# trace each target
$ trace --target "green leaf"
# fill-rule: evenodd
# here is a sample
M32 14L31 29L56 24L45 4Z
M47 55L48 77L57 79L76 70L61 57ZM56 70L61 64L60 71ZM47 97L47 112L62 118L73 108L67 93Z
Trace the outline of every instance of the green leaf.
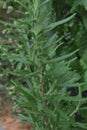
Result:
M50 24L47 28L49 31L53 29L58 26L70 21L71 19L75 17L76 14L74 14L69 17L59 21L54 23Z
M56 33L54 34L53 35L47 42L44 47L44 49L48 48L50 46L55 43L55 42L57 38L57 34ZM60 38L59 42L61 40Z
M31 116L27 117L22 114L18 114L18 119L19 119L23 121L27 121L31 123L33 123L33 120Z
M57 116L56 113L49 108L47 107L44 108L45 112L48 116L49 117L53 120L56 121Z
M70 101L75 101L73 102L80 101L87 101L87 98L84 99L84 98L78 96L72 97L74 96L66 96L68 97L64 97L63 100Z
M62 118L66 120L67 122L69 119L69 118L65 112L64 112L60 109L58 109L59 114L63 117Z
M82 123L76 122L76 124L75 122L76 126L80 127L78 128L86 129L87 130L87 123Z
M18 4L26 10L28 11L29 10L27 6L22 2L24 1L14 0L16 1L14 2Z
M64 60L70 57L76 53L77 51L78 53L78 48L77 50L71 53L57 58L53 58L52 60L47 61L47 63L60 62L58 61Z
M0 20L0 24L4 24L2 25L7 26L14 28L12 27L16 27L16 25L12 23L7 22Z
M24 72L20 70L21 71L13 71L15 72L11 71L8 71L9 74L19 77L28 78L36 75L40 73L36 72L33 72L33 73L26 71L24 71Z

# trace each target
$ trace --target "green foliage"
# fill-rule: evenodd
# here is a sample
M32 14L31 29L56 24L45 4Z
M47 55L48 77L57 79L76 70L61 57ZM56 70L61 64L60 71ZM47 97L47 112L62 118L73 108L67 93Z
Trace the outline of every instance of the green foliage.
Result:
M10 18L11 22L9 23L5 21L0 20L0 24L5 24L6 28L4 31L6 34L7 38L14 42L14 45L0 46L1 54L1 68L7 75L8 86L12 88L12 96L16 104L14 109L19 109L22 111L17 115L21 120L30 122L34 128L34 130L59 130L57 129L64 130L68 130L72 129L77 130L82 130L87 129L86 118L86 111L87 107L83 105L87 102L87 98L82 97L82 92L86 90L87 74L87 63L86 56L87 58L86 37L86 0L77 1L61 0L62 1L40 0L27 0L25 1L15 0L12 2L7 1L8 12L14 11L21 15L17 19L13 17ZM81 121L75 121L75 113L80 113L85 119ZM78 90L77 95L73 96L71 95L71 91L67 91L72 88ZM5 71L3 66L6 62ZM82 17L80 22L79 17ZM9 82L10 79L11 85Z

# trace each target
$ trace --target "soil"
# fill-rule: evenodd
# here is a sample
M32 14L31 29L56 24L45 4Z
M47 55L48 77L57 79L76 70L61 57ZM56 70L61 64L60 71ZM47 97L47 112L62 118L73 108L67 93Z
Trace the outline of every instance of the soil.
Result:
M13 116L10 111L10 108L8 107L4 107L6 108L1 109L2 111L1 115L2 114L0 117L0 123L3 127L5 130L32 130L31 127L31 125L30 124L26 122L27 123L24 123L17 119L13 117Z

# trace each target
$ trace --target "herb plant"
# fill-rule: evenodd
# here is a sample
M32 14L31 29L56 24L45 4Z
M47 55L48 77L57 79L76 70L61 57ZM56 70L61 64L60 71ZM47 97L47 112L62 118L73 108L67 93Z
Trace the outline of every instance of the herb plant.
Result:
M13 92L15 99L15 109L19 109L21 110L18 116L21 120L26 121L32 124L34 130L68 130L72 129L77 130L87 129L86 117L85 115L87 107L83 105L86 103L87 97L86 99L83 92L86 88L85 84L87 81L86 77L87 73L85 70L87 69L86 64L86 50L83 52L81 51L77 37L78 37L79 33L73 28L76 23L78 11L75 14L77 7L77 3L74 7L74 3L67 0L58 8L56 6L55 0L25 0L27 1L14 0L11 6L20 17L16 18L12 17L10 23L4 21L0 21L0 23L4 23L7 27L4 31L8 33L10 38L15 43L12 48L11 46L6 47L5 54L3 58L8 61L11 66L7 71L10 80L14 87ZM70 13L67 13L68 10L64 10L62 15L60 8L67 6L71 8ZM81 59L78 61L77 55L81 55L81 53L83 54ZM79 22L80 29L82 30L83 26ZM79 68L75 65L78 63ZM60 9L60 12L57 10L56 9ZM79 71L82 70L83 74ZM83 116L79 115L80 112ZM70 38L69 41L66 39ZM81 118L78 120L79 116ZM71 32L69 29L70 26ZM73 37L75 38L73 41ZM79 26L78 29L79 31Z

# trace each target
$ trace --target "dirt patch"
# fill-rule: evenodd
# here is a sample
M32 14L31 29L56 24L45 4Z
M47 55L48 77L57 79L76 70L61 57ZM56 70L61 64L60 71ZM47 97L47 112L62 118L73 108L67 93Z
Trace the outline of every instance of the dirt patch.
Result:
M17 119L16 119L12 116L9 108L4 108L2 112L3 113L1 117L0 115L0 124L2 124L3 128L6 130L32 130L31 125L28 123L24 123Z

